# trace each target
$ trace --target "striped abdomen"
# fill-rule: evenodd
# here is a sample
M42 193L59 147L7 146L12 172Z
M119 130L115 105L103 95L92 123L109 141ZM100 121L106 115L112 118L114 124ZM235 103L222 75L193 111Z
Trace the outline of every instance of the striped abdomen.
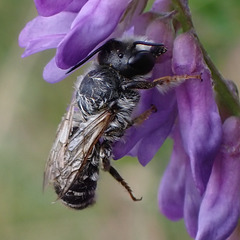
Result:
M95 193L96 191L97 183L99 176L99 159L95 157L97 155L93 154L90 161L87 162L83 170L79 174L75 181L72 184L69 189L61 198L62 201L66 206L79 210L83 209L95 203ZM60 189L58 185L55 184L55 190L58 195L60 194L62 189Z

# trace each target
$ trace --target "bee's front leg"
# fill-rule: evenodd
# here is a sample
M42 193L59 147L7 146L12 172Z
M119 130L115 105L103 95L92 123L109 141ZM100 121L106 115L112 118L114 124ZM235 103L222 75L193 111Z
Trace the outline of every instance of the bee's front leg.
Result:
M182 75L166 76L158 78L151 82L147 81L140 80L136 80L124 82L121 86L121 87L123 91L127 90L136 89L150 89L155 87L158 86L161 91L164 92L168 91L170 89L179 85L183 82L188 79L201 79L201 75L190 75L184 74L186 75Z

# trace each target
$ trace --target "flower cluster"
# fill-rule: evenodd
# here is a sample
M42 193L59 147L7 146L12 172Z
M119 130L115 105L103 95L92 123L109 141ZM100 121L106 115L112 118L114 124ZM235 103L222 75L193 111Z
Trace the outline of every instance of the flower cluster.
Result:
M190 31L177 35L181 23L173 25L173 20L177 14L170 0L155 0L150 11L143 13L148 0L123 0L119 1L111 0L35 0L36 7L39 15L25 26L19 37L19 45L25 48L24 57L37 52L56 47L56 55L44 68L43 76L46 81L54 83L64 79L68 70L85 57L96 47L109 38L122 36L124 34L144 36L156 42L164 43L168 50L157 63L151 76L152 80L163 76L189 74L187 75L201 74L201 81L197 79L187 80L180 86L163 95L157 88L141 91L141 100L135 114L139 114L149 108L149 105L154 104L158 109L157 113L151 115L142 125L140 129L132 127L127 132L124 141L117 142L114 147L114 157L118 159L126 155L137 156L141 164L145 166L153 157L168 136L172 136L174 144L171 158L160 184L158 199L161 212L171 220L184 219L189 235L197 240L224 240L228 238L237 226L240 213L240 192L238 188L240 181L240 119L236 117L230 117L222 124L212 87L211 73L205 62L204 57L194 33ZM183 8L189 9L186 0L179 0Z
M51 1L35 0L36 7L40 15L27 24L20 34L19 39L19 45L25 48L25 53L21 56L25 57L37 52L52 48L56 48L56 55L44 68L43 76L46 81L53 83L60 81L66 77L66 70L73 66L86 56L93 49L100 43L110 37L117 36L121 36L124 30L128 28L131 21L134 16L139 14L144 8L147 0L123 0L119 1L111 0L73 0Z

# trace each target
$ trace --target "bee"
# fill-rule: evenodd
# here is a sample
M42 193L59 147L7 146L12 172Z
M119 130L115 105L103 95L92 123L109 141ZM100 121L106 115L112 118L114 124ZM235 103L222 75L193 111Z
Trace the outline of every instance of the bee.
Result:
M100 167L105 171L109 172L127 191L134 201L138 201L142 198L136 198L129 186L110 162L112 155L112 147L115 142L121 139L128 128L135 124L140 124L150 116L157 109L153 106L139 116L133 119L132 114L140 99L139 89L150 89L158 86L161 91L164 91L170 87L180 83L185 79L195 77L195 76L170 76L157 79L153 82L147 81L145 76L151 72L158 58L167 51L165 45L150 41L131 39L110 39L67 72L68 73L81 66L97 53L97 63L93 65L86 75L78 79L74 95L66 113L62 119L57 131L56 138L49 155L44 174L44 187L49 183L53 185L58 196L65 205L71 208L81 210L95 203L95 196L99 174Z

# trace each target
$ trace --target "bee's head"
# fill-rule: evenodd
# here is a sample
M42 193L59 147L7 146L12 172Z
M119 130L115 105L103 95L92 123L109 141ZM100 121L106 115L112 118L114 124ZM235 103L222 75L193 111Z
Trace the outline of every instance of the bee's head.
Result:
M68 73L72 71L83 64L88 60L94 55L99 52L98 59L99 65L103 65L108 66L116 70L123 76L129 78L139 75L144 75L150 72L153 68L155 64L157 57L166 52L167 50L163 44L158 44L153 42L139 41L127 40L123 41L115 39L110 39L103 45L91 53L84 59L79 63L68 71Z
M153 68L155 64L157 57L166 52L166 49L163 44L157 44L152 42L136 41L120 41L115 39L111 39L103 45L101 50L98 55L98 60L100 65L106 65L111 67L118 71L122 75L129 78L139 75L144 75L150 72Z

